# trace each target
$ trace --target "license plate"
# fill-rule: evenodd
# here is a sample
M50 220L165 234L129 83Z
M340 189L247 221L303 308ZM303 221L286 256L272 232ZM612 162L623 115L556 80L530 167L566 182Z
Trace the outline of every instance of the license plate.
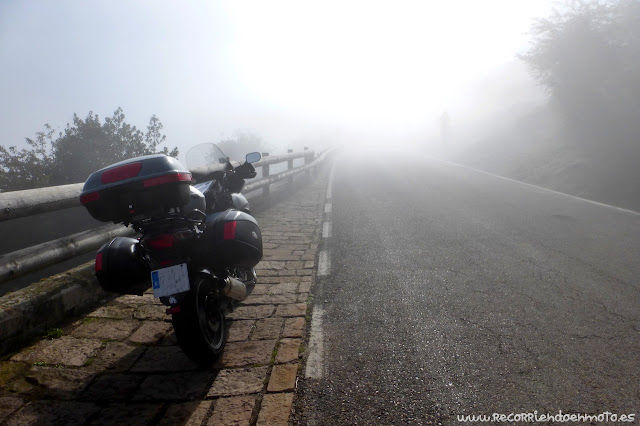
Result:
M177 265L152 271L151 274L151 278L154 297L161 297L174 295L174 294L188 291L190 289L190 285L188 276L187 263Z

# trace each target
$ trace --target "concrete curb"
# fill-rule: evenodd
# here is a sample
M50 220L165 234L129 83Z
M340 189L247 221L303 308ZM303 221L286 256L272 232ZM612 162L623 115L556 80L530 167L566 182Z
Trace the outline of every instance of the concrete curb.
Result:
M107 297L107 293L103 291L95 278L93 261L87 263L35 283L28 287L6 295L0 298L0 355L19 349L22 345L37 336L43 334L46 330L71 318L86 312L93 306Z

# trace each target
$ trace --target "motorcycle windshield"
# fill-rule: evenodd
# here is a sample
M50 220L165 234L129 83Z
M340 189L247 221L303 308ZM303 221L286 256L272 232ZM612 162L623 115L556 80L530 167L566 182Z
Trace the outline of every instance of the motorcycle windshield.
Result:
M186 153L186 160L187 168L193 172L205 172L212 166L216 164L225 164L229 161L227 156L223 153L217 145L212 143L205 143L193 147Z

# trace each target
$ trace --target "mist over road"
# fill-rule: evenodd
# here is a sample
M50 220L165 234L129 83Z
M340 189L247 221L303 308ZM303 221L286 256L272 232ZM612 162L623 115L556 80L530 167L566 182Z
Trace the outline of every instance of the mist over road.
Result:
M566 196L433 160L418 153L391 155L380 152L342 157L336 161L331 202L332 232L320 248L327 253L331 264L326 276L318 276L313 303L323 310L323 378L302 380L297 410L299 424L455 424L457 415L534 412L543 413L595 413L640 414L640 215Z

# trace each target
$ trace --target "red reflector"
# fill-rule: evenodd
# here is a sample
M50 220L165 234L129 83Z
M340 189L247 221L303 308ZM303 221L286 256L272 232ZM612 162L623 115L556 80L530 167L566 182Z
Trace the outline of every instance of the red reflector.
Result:
M175 239L173 234L160 234L144 240L144 242L148 247L158 249L169 248L173 246Z
M227 240L230 239L235 239L235 234L237 222L236 221L232 221L224 224L224 230L223 239Z
M160 261L160 266L170 266L172 265L172 261L170 260L162 260L164 261Z
M80 196L80 200L81 204L86 204L90 202L99 200L100 197L99 192L91 192L93 193L88 193Z
M166 314L171 314L178 313L181 311L180 306L174 306L167 309L166 310Z
M192 181L192 177L191 173L179 173L175 174L171 174L157 177L145 180L143 182L144 187L149 187L167 183L185 181Z
M111 183L127 179L132 178L138 175L142 167L142 163L132 163L106 170L101 174L101 183L106 184Z
M96 255L95 264L95 272L98 272L102 270L103 266L103 253L99 253Z

